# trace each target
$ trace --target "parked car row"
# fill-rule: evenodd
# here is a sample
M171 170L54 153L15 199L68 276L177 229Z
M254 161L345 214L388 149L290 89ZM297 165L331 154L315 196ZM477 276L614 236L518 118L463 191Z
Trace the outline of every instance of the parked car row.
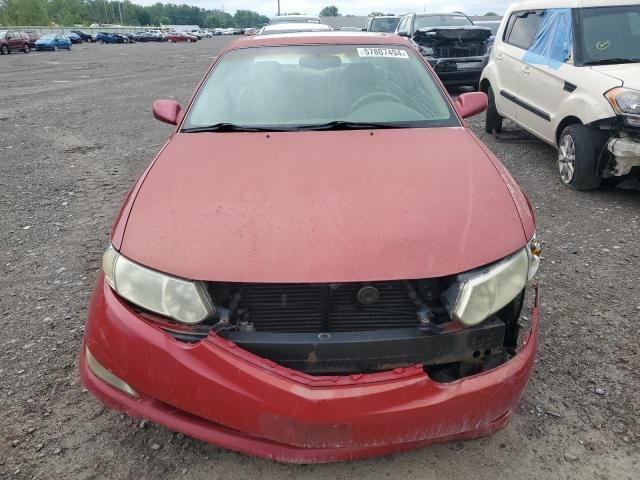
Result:
M211 38L215 33L204 30L195 30L188 32L184 32L164 30L150 30L143 32L135 32L129 33L104 31L95 33L90 33L80 29L76 29L63 33L49 33L42 35L38 32L33 30L26 31L10 30L0 30L0 54L5 55L14 52L21 52L28 53L34 49L38 51L48 50L55 51L62 49L70 50L72 45L82 43L119 44L141 42L168 42L172 43L183 42L187 43L194 42L204 38Z

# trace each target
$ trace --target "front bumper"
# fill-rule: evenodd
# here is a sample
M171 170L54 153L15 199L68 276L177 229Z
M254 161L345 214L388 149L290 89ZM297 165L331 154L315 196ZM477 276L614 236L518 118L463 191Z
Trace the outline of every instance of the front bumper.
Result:
M475 85L479 82L482 72L488 61L488 56L468 57L442 58L427 57L426 59L434 69L441 81L448 86L452 86Z
M532 370L539 325L538 299L533 310L531 331L525 338L521 351L510 361L490 371L445 384L435 382L428 377L421 365L374 374L338 376L310 376L256 356L213 334L197 344L184 344L142 319L115 295L101 276L92 297L80 361L80 375L86 388L108 406L138 417L144 417L190 436L234 450L275 460L297 463L317 463L356 459L392 453L437 442L475 438L491 434L506 424L515 409ZM97 378L86 362L85 347L100 364L135 390L137 397L119 391Z

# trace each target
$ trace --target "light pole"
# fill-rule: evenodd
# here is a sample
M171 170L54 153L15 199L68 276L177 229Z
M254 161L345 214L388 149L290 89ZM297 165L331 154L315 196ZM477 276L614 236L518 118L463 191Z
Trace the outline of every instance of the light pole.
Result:
M278 3L277 14L279 17L280 13L280 0L278 0L277 5Z

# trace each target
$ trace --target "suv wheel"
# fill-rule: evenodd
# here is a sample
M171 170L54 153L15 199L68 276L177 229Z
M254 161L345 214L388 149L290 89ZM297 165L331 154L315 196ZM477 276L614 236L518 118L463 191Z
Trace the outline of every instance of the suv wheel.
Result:
M578 190L587 190L599 188L602 179L597 171L597 162L598 160L592 132L585 125L575 124L567 127L563 130L558 143L558 167L561 179L563 183L571 188Z
M5 55L9 53L9 49L7 45L2 45L0 48L0 53L1 55Z
M488 100L488 104L486 112L485 129L486 133L500 133L502 129L503 117L499 115L495 103L495 98L493 90L490 86L487 92Z
M23 48L23 51L25 54L30 53L31 49L30 51L30 46L27 44L25 44Z

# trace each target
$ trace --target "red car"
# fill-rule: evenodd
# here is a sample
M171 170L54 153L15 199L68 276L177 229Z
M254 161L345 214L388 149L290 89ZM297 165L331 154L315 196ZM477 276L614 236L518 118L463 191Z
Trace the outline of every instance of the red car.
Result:
M31 45L29 36L23 32L8 30L0 30L0 54L3 55L8 54L12 52L21 51L28 54L31 50Z
M518 331L526 287L538 268L540 248L531 204L505 168L467 128L462 118L482 112L488 103L483 92L464 93L454 103L415 46L399 36L362 33L303 34L245 37L230 44L214 62L186 109L167 99L153 103L155 118L178 127L127 196L116 220L90 305L79 367L84 385L106 405L223 447L281 461L303 463L328 462L380 455L448 440L476 438L497 431L512 417L532 369L540 320L537 292L527 332Z
M171 32L166 35L166 41L171 42L188 42L188 43L197 41L198 39L197 37L183 32Z

